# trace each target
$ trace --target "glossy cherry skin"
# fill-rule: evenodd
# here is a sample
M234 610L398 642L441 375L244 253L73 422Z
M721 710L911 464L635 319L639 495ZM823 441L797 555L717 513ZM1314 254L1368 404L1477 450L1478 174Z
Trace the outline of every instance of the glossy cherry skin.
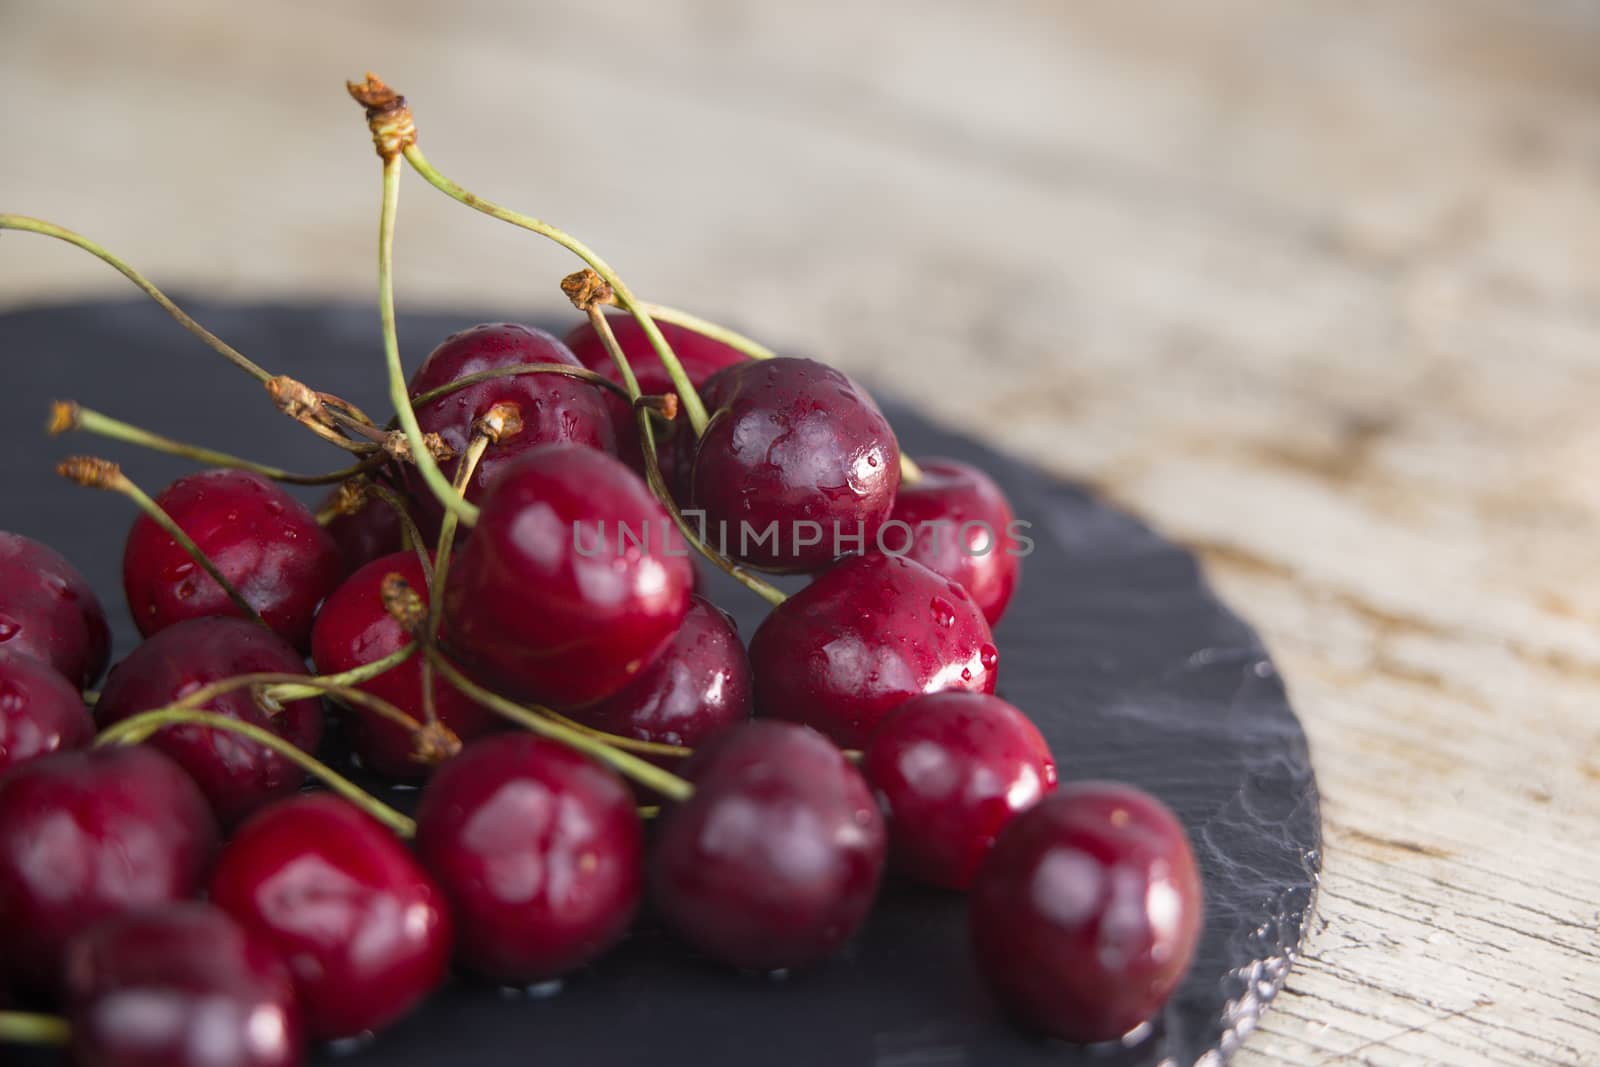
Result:
M80 748L88 744L94 733L93 724L80 692L50 665L26 655L5 651L6 646L0 644L0 774L10 767L59 750Z
M902 483L882 539L884 550L905 555L966 588L992 627L1002 616L1019 580L1022 544L1012 534L1013 512L1002 491L987 474L968 464L949 459L936 458L918 461L923 476L914 483Z
M712 418L694 451L688 495L693 508L704 512L709 537L720 546L725 527L729 553L751 566L781 572L813 572L840 555L872 545L891 510L900 480L899 448L889 424L868 394L841 372L810 359L778 358L737 364L710 377L701 393ZM771 524L776 524L776 537L757 543Z
M716 371L747 360L741 352L720 342L667 322L657 324L690 380L697 389ZM645 396L675 393L675 387L639 323L630 314L612 313L606 318ZM584 366L622 385L622 375L592 327L586 320L567 334L564 341ZM644 467L637 422L630 405L608 390L603 393L617 433L617 454L642 476ZM676 486L686 472L676 471L675 457L680 453L669 444L674 437L693 438L685 417L670 424L657 422L655 432L659 457L669 485Z
M834 745L815 731L792 724L759 720L718 735L689 761L683 772L696 786L692 797L664 814L651 862L652 897L675 932L697 950L730 966L761 971L808 966L832 955L858 930L870 911L882 875L887 839L883 819L863 778Z
M0 531L0 649L31 656L50 665L80 689L89 687L103 674L110 655L110 634L103 607L85 579L70 563L48 546L18 534Z
M377 497L369 495L362 499L357 510L348 514L338 514L323 527L338 547L343 562L343 574L351 574L373 560L400 551L404 545L403 526L400 518L387 502ZM319 510L332 506L340 498L340 491L336 489L320 502Z
M537 373L502 377L469 386L416 408L418 421L424 432L437 432L459 457L441 465L452 480L472 437L472 423L498 404L515 404L522 422L521 431L487 448L467 489L467 500L479 504L504 467L531 448L547 443L569 443L616 453L616 435L600 387L558 374ZM430 354L412 378L409 391L413 397L469 375L506 367L544 363L581 366L562 341L543 331L511 323L483 324L451 335ZM442 519L442 510L435 497L412 472L413 495L426 528Z
M304 1061L300 1012L289 971L272 947L246 931L219 909L202 903L182 903L111 919L75 939L69 950L65 980L74 1067L296 1067Z
M103 729L138 714L175 703L201 687L240 675L262 673L305 675L304 661L281 639L253 622L232 618L206 618L181 621L146 640L111 670L95 709L95 719ZM295 793L306 779L303 771L286 757L240 735L197 724L168 726L146 742L177 761L200 786L221 823L228 828L271 801ZM201 708L271 731L304 751L315 752L324 730L321 703L315 698L288 702L279 711L263 705L248 687L214 697Z
M4 930L5 951L0 953L0 985L11 984L38 992L56 991L67 942L102 919L193 895L203 884L218 843L218 827L196 785L173 761L146 746L58 752L12 768L0 777L0 930Z
M331 1040L385 1027L405 1015L444 979L452 949L452 928L443 891L384 826L349 803L328 794L311 794L278 803L246 822L223 851L211 881L210 899L245 927L271 943L290 967L312 1039Z
M319 613L312 635L313 660L320 674L340 673L371 663L412 644L412 639L384 609L381 584L389 574L400 574L427 605L427 579L416 551L408 550L372 561L352 575L331 595ZM352 748L365 767L392 778L413 779L425 777L430 768L415 758L416 746L410 731L368 709L351 704L344 719ZM439 721L464 742L501 727L503 719L464 696L434 672L434 707ZM423 657L414 654L410 658L358 687L394 705L420 722L427 720L423 694Z
M844 748L861 748L883 717L910 697L945 690L994 692L999 656L986 620L963 587L908 559L874 555L846 557L775 609L758 628L750 646L758 714L806 723L820 730Z
M1055 1036L1078 1042L1114 1040L1153 1016L1176 989L1190 964L1202 927L1203 891L1187 836L1171 810L1144 791L1122 783L1086 782L1070 784L1011 822L985 860L972 889L970 915L972 942L980 969L1003 1006L1025 1022Z
M231 470L208 470L179 478L155 499L274 631L295 648L306 648L315 609L343 575L338 547L305 507L277 486L255 474ZM124 588L132 616L141 633L147 637L181 621L208 616L240 616L240 612L218 584L191 560L185 550L142 513L129 534L123 557Z
M445 621L451 646L522 697L564 709L590 704L620 691L667 647L688 611L693 575L686 545L646 485L618 459L594 449L570 445L544 445L529 451L505 469L483 506L474 534L452 563L446 584ZM648 551L629 538L648 540Z
M1049 748L1033 723L1012 705L990 694L949 691L913 697L896 708L878 727L865 751L861 769L889 818L892 866L902 873L932 885L959 890L968 889L996 836L1017 815L1057 788L1057 770Z
M555 978L598 957L624 935L640 902L644 883L643 832L632 791L616 773L561 744L520 731L477 741L439 770L425 788L417 814L417 852L424 865L439 881L450 901L457 935L457 961L468 972L505 984L523 985Z

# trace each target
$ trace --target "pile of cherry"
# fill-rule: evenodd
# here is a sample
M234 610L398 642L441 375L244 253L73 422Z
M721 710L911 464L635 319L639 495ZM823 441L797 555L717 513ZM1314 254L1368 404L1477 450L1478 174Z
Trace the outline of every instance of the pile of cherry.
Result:
M107 619L94 593L68 562L43 544L0 532L0 1010L0 1040L68 1041L80 1067L300 1064L307 1046L382 1031L448 979L523 987L579 972L626 936L644 899L691 952L735 969L764 972L822 964L866 923L885 872L969 895L973 958L1001 1003L1028 1027L1081 1043L1117 1039L1155 1014L1184 976L1200 931L1201 891L1189 843L1170 810L1130 785L1063 783L1043 738L1024 714L994 694L1000 658L991 633L1019 578L1010 507L985 473L950 459L903 463L893 431L868 394L842 373L810 359L764 358L684 325L659 325L708 418L697 433L657 347L636 318L588 308L589 319L564 340L520 325L484 324L446 338L408 382L418 430L458 498L441 498L393 429L373 426L356 468L316 513L253 469L210 469L173 482L135 519L122 560L127 605L145 641L110 670ZM746 647L728 615L698 593L692 546L776 602ZM364 772L421 785L414 821L312 758L335 722ZM116 467L79 459L67 471L87 484L123 484ZM680 507L734 534L715 546L678 521ZM755 571L811 575L809 585L783 599ZM323 428L359 429L366 416L338 405ZM779 538L740 544L739 530L777 523ZM802 545L795 524L817 524L824 536ZM308 772L335 788L307 792Z

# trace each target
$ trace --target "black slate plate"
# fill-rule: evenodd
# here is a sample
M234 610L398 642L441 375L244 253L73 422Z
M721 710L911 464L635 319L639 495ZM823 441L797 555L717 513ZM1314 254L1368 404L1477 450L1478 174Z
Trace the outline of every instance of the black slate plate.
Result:
M1000 481L1037 542L1015 602L996 635L1002 652L1002 693L1036 719L1069 778L1112 777L1134 781L1174 806L1190 832L1206 883L1207 921L1198 957L1185 985L1149 1031L1119 1047L1084 1049L1022 1035L1000 1017L968 965L962 897L892 884L868 928L844 956L814 971L775 979L732 974L695 959L647 920L625 945L554 995L513 994L457 984L384 1036L341 1057L349 1065L657 1064L936 1067L955 1065L1216 1063L1230 1054L1281 985L1310 916L1320 859L1318 799L1304 736L1258 637L1213 597L1190 555L1090 496L888 405L897 433L911 454L947 454L979 463ZM306 471L336 467L341 456L273 413L253 381L228 367L147 303L98 303L0 314L0 442L0 527L42 538L72 558L101 593L114 619L120 655L135 639L118 591L121 542L132 515L124 501L66 485L50 474L54 459L71 451L110 454L153 494L186 465L86 437L50 442L40 434L50 399L63 397L184 439ZM234 307L197 304L195 315L263 365L336 392L374 412L386 410L375 310L349 307ZM400 334L413 363L448 332L486 316L407 316ZM718 584L712 595L737 615L748 637L763 606L741 589Z

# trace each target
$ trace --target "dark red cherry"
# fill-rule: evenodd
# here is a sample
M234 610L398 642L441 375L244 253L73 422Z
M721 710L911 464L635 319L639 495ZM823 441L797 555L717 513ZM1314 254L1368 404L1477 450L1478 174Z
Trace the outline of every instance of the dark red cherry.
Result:
M95 709L95 720L104 728L142 712L171 705L204 686L239 675L260 673L305 674L304 661L281 639L253 622L230 618L202 618L176 623L146 640L111 670ZM289 759L236 733L188 724L164 728L147 742L176 761L196 780L223 826L231 826L270 801L297 792L306 775ZM315 752L322 735L322 708L318 698L293 701L281 706L264 704L250 688L243 688L209 699L201 708L266 729L308 752Z
M688 611L693 574L686 545L646 485L619 460L598 450L570 445L544 445L531 450L506 469L484 503L474 534L450 567L446 585L445 620L451 646L520 696L564 709L600 701L622 689L666 648Z
M80 1067L296 1067L304 1061L301 1019L288 969L272 947L246 931L219 909L202 903L182 903L107 920L73 941L65 970L73 1062Z
M4 951L0 953L0 986L11 984L41 992L55 992L68 941L104 918L194 895L203 884L217 845L218 829L201 793L181 768L152 748L137 746L58 752L15 767L0 776L0 930L4 930Z
M901 483L890 518L873 549L905 555L965 587L992 626L1000 620L1019 578L1021 542L1012 534L1013 513L1002 491L985 472L956 460L937 458L918 461L923 476L915 483Z
M312 635L313 660L320 674L340 673L371 663L412 644L412 639L383 607L382 584L389 574L400 574L426 605L428 601L427 579L416 551L408 550L372 561L341 584L320 610ZM352 749L367 768L389 777L407 779L424 778L431 768L418 760L415 740L408 730L366 708L351 705L344 720ZM434 709L439 721L464 742L499 728L505 720L460 693L436 674L433 681ZM423 697L423 657L416 655L359 686L424 723L427 712Z
M519 432L487 448L466 491L468 500L479 504L504 467L530 449L547 443L569 443L616 453L616 435L600 388L563 375L540 373L497 378L463 388L417 408L418 422L424 432L437 432L459 457L466 451L472 437L472 423L498 404L515 404L523 426ZM506 367L544 363L581 366L569 349L550 333L515 324L497 323L476 326L451 335L430 354L411 379L410 392L413 397L472 374ZM425 524L437 524L443 512L434 495L415 477L412 493ZM442 464L445 474L453 480L460 458Z
M208 470L179 478L155 499L272 629L297 649L306 648L315 609L343 575L338 547L305 507L271 482L252 473L232 470ZM241 613L217 583L189 558L188 554L149 517L141 514L130 531L123 558L123 580L130 611L141 633L147 637L183 620L209 616L237 616Z
M452 948L451 924L442 891L387 828L347 802L327 794L311 794L278 803L246 822L222 852L210 884L210 899L248 929L272 944L290 967L312 1039L331 1040L383 1028L405 1015L444 979Z
M375 496L369 495L362 498L355 512L337 514L324 527L339 549L345 574L350 574L374 559L400 551L404 545L403 526L400 518L387 502ZM335 489L319 505L319 511L334 505L341 499L341 490Z
M914 697L898 706L880 725L865 750L861 768L889 818L892 865L901 872L935 886L967 890L997 834L1017 815L1057 788L1057 769L1049 748L1033 723L1012 705L990 694L949 691Z
M6 651L6 645L0 645L0 774L10 767L59 750L79 748L89 743L94 733L93 724L80 692L50 665L23 654Z
M888 424L868 394L841 372L810 359L781 358L734 365L709 378L701 394L713 416L694 453L688 496L693 507L704 512L709 536L720 546L725 529L729 553L752 566L778 571L811 573L840 555L870 547L891 510L900 478L898 445Z
M519 985L553 979L598 957L625 933L638 906L643 886L643 833L632 790L615 772L556 742L521 732L500 735L474 743L438 771L425 788L417 814L417 851L425 867L438 879L451 903L457 936L457 960L466 970L498 982Z
M638 740L695 748L716 732L751 718L751 674L748 657L731 618L703 597L694 596L689 610L666 650L636 676L621 692L573 713L578 720L597 729Z
M963 587L908 559L875 555L846 557L772 611L757 630L750 647L758 714L802 722L817 728L846 748L860 748L886 714L912 696L945 690L994 691L999 656L986 620Z
M886 845L884 821L862 777L831 742L814 731L794 724L757 721L720 734L691 759L683 771L696 785L692 798L665 813L650 865L653 898L674 930L694 948L723 963L744 969L771 970L805 966L829 957L854 935L869 913L881 877Z
M1175 990L1189 966L1201 930L1202 888L1188 839L1174 814L1160 801L1135 787L1110 781L1069 784L1010 823L981 867L971 894L971 934L978 965L1002 1005L1025 1022L1055 1036L1082 1043L1116 1039L1155 1015Z
M720 342L669 323L657 323L690 380L697 389L716 371L747 360L741 352ZM630 314L612 313L606 318L645 396L675 393L675 387L642 328ZM583 365L622 385L622 376L591 325L586 321L569 332L564 341ZM618 453L638 474L644 471L637 424L630 405L608 390L603 393L617 433ZM686 473L675 469L676 450L668 446L671 439L680 433L693 437L683 417L671 424L657 422L655 436L668 485L675 487Z
M110 633L103 608L85 579L65 559L49 547L22 535L0 531L0 649L28 655L51 665L79 689L90 687L104 671L110 655Z

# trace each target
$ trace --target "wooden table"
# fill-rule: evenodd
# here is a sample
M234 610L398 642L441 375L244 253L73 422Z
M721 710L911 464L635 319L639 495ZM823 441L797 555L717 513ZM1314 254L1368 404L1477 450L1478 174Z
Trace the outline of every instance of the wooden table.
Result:
M1581 0L1066 5L1048 0L754 3L636 0L600 6L434 3L221 5L169 0L159 4L0 4L0 204L82 228L172 285L245 298L371 294L379 168L339 80L372 66L412 96L425 149L448 173L585 236L644 294L747 325L778 345L818 352L957 423L1100 489L1202 552L1221 591L1267 635L1304 714L1326 798L1327 859L1317 927L1280 1000L1245 1047L1242 1063L1600 1063L1600 271L1600 11ZM399 288L404 305L553 306L568 258L408 183L402 207ZM30 237L0 239L0 301L11 304L117 290L117 278L77 253Z

